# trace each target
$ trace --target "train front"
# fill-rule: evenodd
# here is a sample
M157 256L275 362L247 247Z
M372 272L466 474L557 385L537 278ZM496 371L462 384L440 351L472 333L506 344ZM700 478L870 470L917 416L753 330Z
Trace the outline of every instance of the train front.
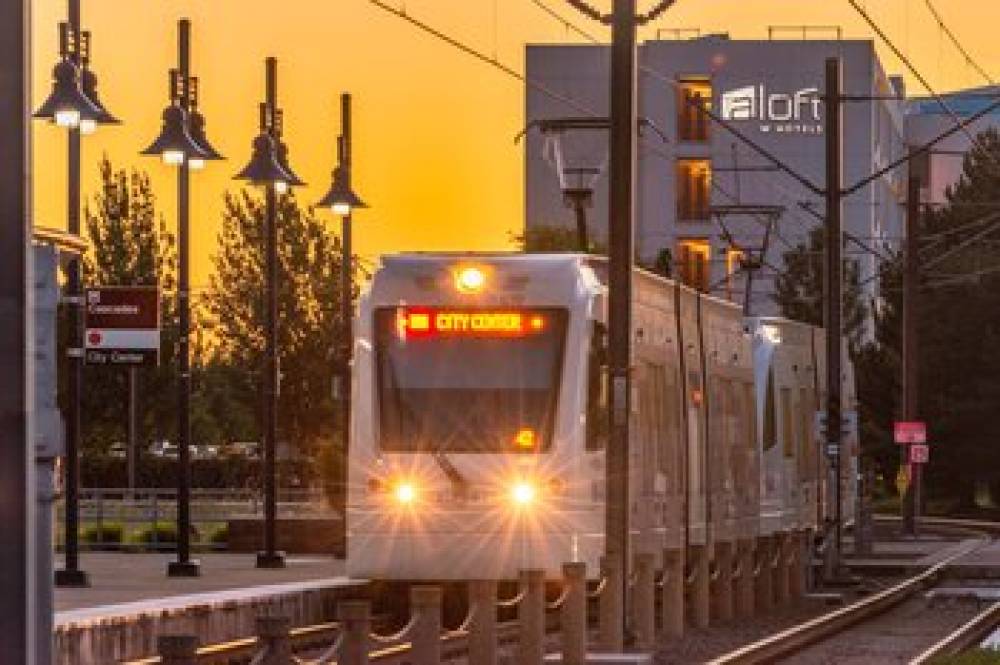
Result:
M353 576L380 579L511 579L525 567L557 571L566 560L585 560L593 566L602 543L595 535L603 526L603 504L597 504L584 455L587 348L600 285L578 257L566 255L419 255L385 256L360 304L356 334L348 492L348 573Z

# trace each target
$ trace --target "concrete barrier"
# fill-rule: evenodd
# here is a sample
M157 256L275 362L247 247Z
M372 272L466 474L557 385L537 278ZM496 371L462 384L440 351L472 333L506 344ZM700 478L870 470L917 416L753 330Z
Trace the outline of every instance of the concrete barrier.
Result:
M54 664L59 665L103 665L124 660L136 660L157 655L157 636L173 634L195 635L200 644L220 643L255 635L257 631L257 616L280 615L288 617L291 626L306 626L332 620L336 602L357 592L358 583L339 578L307 582L273 585L183 596L57 613L54 637Z

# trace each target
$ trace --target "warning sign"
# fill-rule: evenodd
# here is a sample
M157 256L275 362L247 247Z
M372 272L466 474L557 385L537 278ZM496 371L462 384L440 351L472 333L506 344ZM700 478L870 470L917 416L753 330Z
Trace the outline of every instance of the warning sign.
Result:
M905 495L910 485L910 469L908 464L900 465L895 481L896 488L899 495L901 497Z
M911 444L909 447L909 462L912 464L925 464L929 462L929 446L925 444Z
M926 423L919 421L896 421L894 424L894 439L896 444L924 444L927 442L926 431Z

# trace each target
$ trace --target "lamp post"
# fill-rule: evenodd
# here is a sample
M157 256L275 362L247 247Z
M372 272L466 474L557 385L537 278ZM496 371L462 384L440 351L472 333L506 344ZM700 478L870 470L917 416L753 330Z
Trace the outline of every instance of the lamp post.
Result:
M317 205L330 208L334 214L341 217L341 243L342 247L341 264L341 344L337 354L337 364L339 371L337 397L340 403L343 453L346 457L349 437L350 419L350 377L353 342L352 328L353 308L352 252L351 223L353 210L368 207L351 188L351 143L350 94L341 94L341 135L338 139L338 164L332 173L331 187ZM341 469L347 468L341 464Z
M277 402L279 391L277 340L277 275L278 267L277 244L276 195L287 192L290 187L304 184L287 165L287 147L281 142L282 126L282 112L277 106L277 60L270 56L266 61L266 101L260 105L259 133L254 140L251 159L235 177L263 187L265 192L266 257L265 278L266 285L265 328L266 345L263 384L265 408L264 457L264 550L257 553L256 564L258 568L283 568L285 564L284 553L276 550L276 514L277 510L275 453L277 430Z
M90 33L81 29L80 0L70 0L68 6L68 21L59 24L59 60L53 70L53 87L51 93L34 115L68 130L68 202L67 229L70 234L80 235L81 182L81 134L90 134L101 124L115 124L119 122L102 105L96 94L97 78L90 69ZM68 361L68 400L66 418L65 483L65 565L55 573L55 585L67 587L89 586L88 576L79 566L79 454L81 435L81 404L83 381L82 369L83 359L82 271L80 256L74 256L68 266L67 292L69 336Z
M197 111L198 80L190 75L190 21L182 18L178 23L178 68L169 71L169 103L162 115L163 124L159 135L141 154L159 155L165 164L178 167L178 286L177 299L179 330L178 337L178 444L177 481L177 559L168 563L167 574L172 577L197 577L200 573L200 562L190 559L190 441L191 437L190 410L191 377L190 368L189 184L190 170L202 168L206 160L215 160L223 158L208 142L204 133L204 117Z

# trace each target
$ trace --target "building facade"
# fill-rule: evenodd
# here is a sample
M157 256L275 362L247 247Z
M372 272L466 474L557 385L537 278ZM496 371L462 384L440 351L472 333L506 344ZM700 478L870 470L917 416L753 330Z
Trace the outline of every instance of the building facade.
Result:
M842 57L845 93L877 99L844 103L844 183L846 188L903 154L905 148L901 83L886 76L870 40L733 40L722 34L688 40L648 41L638 46L638 105L641 127L637 150L636 258L647 265L669 256L672 274L695 287L744 304L750 314L775 314L774 278L783 268L784 253L808 239L809 232L822 224L824 197L785 173L693 106L703 102L737 129L821 190L825 179L824 107L821 98L826 58ZM559 118L589 116L608 117L609 47L601 45L528 45L525 74L535 85L527 87L525 113L529 128L525 142L526 227L573 226L575 217L563 194L568 187L590 187L594 192L587 214L589 231L599 242L607 237L607 127L576 129L550 123ZM857 263L866 298L878 301L877 257L871 250L898 243L903 231L905 171L893 171L844 199L845 256Z
M962 173L964 156L972 145L967 135L976 135L990 128L1000 129L1000 110L992 110L968 125L968 133L956 132L932 146L929 150L914 159L914 174L921 179L922 187L922 201L935 205L946 204L946 190L958 181ZM907 101L906 120L906 136L908 144L914 147L927 144L955 126L955 120L936 99L923 97L915 97ZM998 86L983 87L950 92L941 96L948 108L960 119L964 120L982 111L997 101L1000 91Z

